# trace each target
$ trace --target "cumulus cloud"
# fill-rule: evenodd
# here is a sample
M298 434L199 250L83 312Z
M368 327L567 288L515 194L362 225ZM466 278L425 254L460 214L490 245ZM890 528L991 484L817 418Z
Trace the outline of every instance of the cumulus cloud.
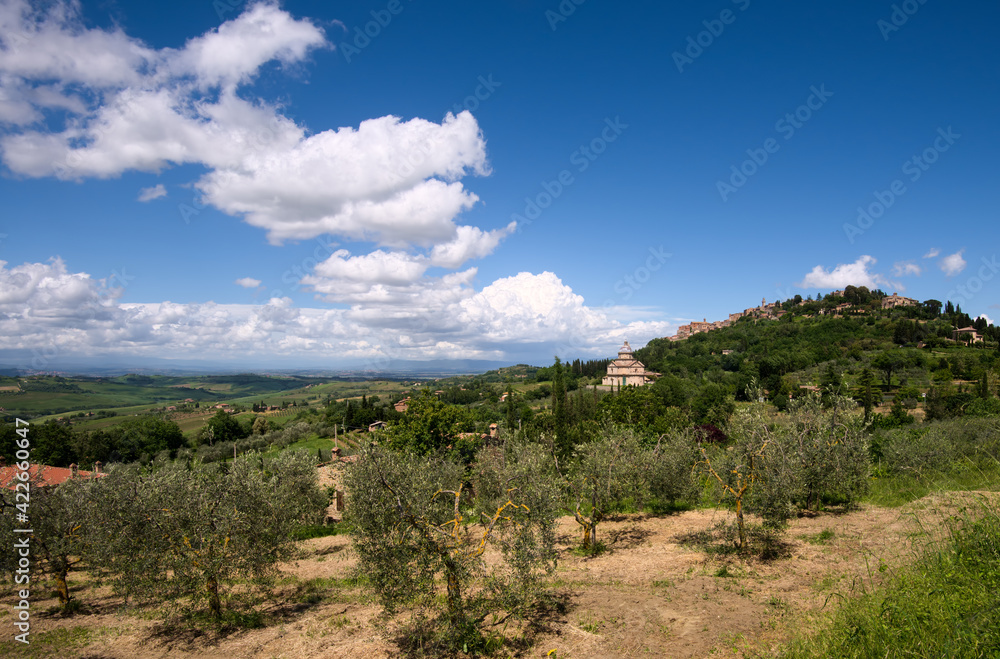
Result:
M252 6L242 15L221 25L218 29L188 41L180 51L164 51L167 67L173 75L191 75L203 86L231 86L251 79L262 64L275 60L287 65L303 60L311 49L325 45L327 41L321 30L307 21L296 20L273 4L260 3Z
M522 273L495 281L477 292L471 284L472 272L452 273L439 278L424 278L408 285L402 279L394 286L414 294L405 305L355 304L345 309L298 308L287 298L273 298L261 305L179 304L167 301L152 303L120 303L118 291L84 273L71 273L60 259L44 263L28 263L13 267L0 261L0 350L31 350L49 345L57 355L127 354L195 358L210 354L219 358L329 360L332 366L349 359L378 369L397 359L464 358L512 359L529 353L547 359L554 353L569 356L611 354L625 338L636 344L672 333L674 324L653 320L624 323L613 318L603 309L590 307L553 273ZM350 254L338 254L343 279L363 281L366 275L350 263Z
M17 175L75 180L116 177L128 171L156 172L186 163L202 166L204 172L193 184L204 202L265 231L272 244L332 236L374 244L366 254L337 250L300 279L321 300L348 307L332 309L297 308L281 297L259 306L117 302L121 292L84 273L70 273L61 261L0 268L0 349L29 346L38 341L59 343L63 350L92 353L119 350L156 354L314 354L334 358L503 357L506 343L574 347L573 354L608 354L624 337L636 342L670 333L670 325L652 320L625 324L586 304L552 273L521 273L476 290L477 269L464 264L491 254L516 224L490 229L462 225L457 218L480 201L461 179L491 174L483 135L472 113L449 114L439 121L380 116L351 127L311 131L283 114L279 105L251 96L248 89L265 63L297 66L318 49L331 47L322 30L309 20L295 18L273 3L256 3L230 21L175 48L153 48L119 30L88 28L73 0L39 4L21 0L0 0L0 119L6 131L0 139L0 161ZM164 185L139 191L142 202L164 196ZM236 285L258 289L261 281L241 277Z
M820 265L815 266L797 285L801 288L828 288L841 289L849 285L858 286L864 286L873 289L883 286L889 286L897 290L906 290L901 285L888 281L883 275L871 272L870 268L876 264L877 260L869 255L863 255L854 262L847 264L838 264L833 270L828 270Z
M459 267L468 260L482 258L492 253L500 241L516 229L516 222L511 222L505 228L487 232L483 231L475 227L467 226L458 227L454 239L447 243L435 245L430 255L430 261L432 265L448 268L455 268Z
M57 257L46 263L27 263L10 268L6 261L0 261L0 332L6 333L9 341L23 342L33 340L49 343L48 333L56 334L61 330L83 331L95 327L97 322L110 320L114 316L115 302L122 290L93 279L87 273L70 273L62 260Z
M458 231L452 219L478 202L478 197L453 180L469 172L488 174L484 142L477 123L468 111L455 116L449 114L440 125L419 118L404 122L395 116L363 121L357 130L347 127L304 138L292 147L246 160L240 168L217 169L197 183L206 200L231 215L242 215L249 224L265 229L271 242L308 239L327 233L397 247L412 244L427 246L456 239Z
M962 256L964 249L953 254L946 256L940 260L939 264L942 271L949 277L959 274L966 268L967 262Z
M515 226L489 230L460 225L456 219L480 200L461 181L465 176L490 174L484 139L476 119L468 111L447 115L438 123L420 118L379 117L348 127L312 132L281 113L281 108L246 92L264 64L299 65L318 49L333 47L320 28L308 19L296 19L273 2L255 3L230 21L175 48L152 48L120 31L86 27L75 2L62 0L37 8L26 0L3 0L0 9L0 120L12 128L0 140L0 159L15 174L32 177L52 176L67 180L116 177L130 170L157 173L175 165L198 164L208 170L194 183L202 201L265 231L271 243L335 236L411 254L411 266L459 269L468 261L489 255ZM325 293L343 274L332 261L327 275L317 272L316 290ZM163 184L140 191L140 202L166 195ZM46 123L56 109L67 115L66 122ZM373 260L385 258L386 251L373 252ZM388 299L392 291L374 291Z
M0 51L0 119L23 127L0 139L0 155L11 171L26 176L71 179L118 176L129 169L155 173L174 165L198 163L210 170L196 183L205 201L264 230L273 244L331 234L392 247L439 247L434 259L453 268L494 248L499 236L456 225L453 220L479 200L458 181L464 176L489 174L483 135L470 112L446 116L442 122L387 116L311 135L264 100L243 98L239 89L254 79L263 64L275 61L289 66L304 61L315 49L331 47L322 30L306 19L296 19L272 3L258 3L212 32L188 40L181 48L152 49L122 32L84 28L76 4L55 2L45 13L32 9L26 0L8 0L0 17L0 34L6 42L23 33L23 47ZM63 131L51 131L39 122L56 106L72 114Z
M892 274L896 277L907 276L919 276L922 272L922 267L912 261L894 262Z
M138 197L138 201L143 202L147 202L159 198L165 197L167 193L165 186L162 184L158 184L155 186L141 189Z
M929 259L936 258L940 253L940 249L936 248L931 248L922 258Z

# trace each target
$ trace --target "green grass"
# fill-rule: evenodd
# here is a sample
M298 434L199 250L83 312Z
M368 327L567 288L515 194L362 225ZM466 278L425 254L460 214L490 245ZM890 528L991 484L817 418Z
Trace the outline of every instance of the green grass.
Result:
M28 635L29 645L11 639L0 643L0 656L37 659L52 657L76 656L76 652L69 652L89 644L95 634L94 630L80 626L55 629L50 631L37 633L33 632ZM11 630L5 636L10 639L15 633L12 625L8 625Z
M823 545L827 544L835 538L835 532L829 528L825 528L824 530L814 535L801 536L803 539L811 544Z
M955 463L949 471L926 471L921 474L904 474L872 479L870 492L865 500L876 505L891 507L897 507L936 492L953 491L974 491L979 490L1000 491L1000 463L994 460L986 460L979 462L967 461Z
M323 438L313 434L312 436L302 439L291 444L287 447L279 450L306 450L315 454L318 448L323 451L325 459L329 459L330 451L334 446L334 442L332 438ZM277 453L279 449L273 446L266 453ZM344 442L339 442L341 448L344 448Z
M328 394L340 399L346 396L379 393L385 397L403 389L401 384L389 382L361 383L336 381L319 384L323 379L299 377L211 376L187 377L157 376L124 376L113 378L72 377L59 379L50 377L19 378L26 391L22 393L0 389L0 406L15 414L46 415L38 418L39 423L46 419L99 409L114 409L122 414L141 412L153 407L178 404L187 398L193 398L204 406L219 402L242 403L248 406L263 399L269 404L278 404L282 401L316 404ZM12 386L17 382L9 377L3 383L4 388Z
M315 538L332 536L350 534L350 527L346 522L326 526L322 525L308 525L299 527L293 532L292 536L296 540L300 541Z
M827 628L812 636L794 641L782 656L786 659L833 656L849 658L938 657L1000 657L1000 516L994 507L984 503L952 523L950 539L943 544L929 549L910 566L897 571L883 587L846 600Z

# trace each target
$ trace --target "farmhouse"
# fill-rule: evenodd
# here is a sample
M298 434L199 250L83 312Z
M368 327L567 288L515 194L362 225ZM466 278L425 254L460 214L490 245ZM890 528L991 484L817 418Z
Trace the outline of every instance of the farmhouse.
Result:
M58 485L72 479L81 478L97 478L106 475L100 471L101 463L97 462L95 466L95 471L80 471L75 463L68 468L54 467L46 465L30 464L28 472L30 477L29 481L33 487L50 487ZM14 466L3 466L0 462L0 487L9 490L15 490L17 483L22 482L17 477L19 470Z
M966 340L970 335L972 342L982 342L983 338L973 326L953 330L952 335L952 339L955 341Z
M606 376L602 380L602 385L619 386L642 386L651 382L658 374L647 371L642 363L634 358L633 352L627 340L618 352L618 358L609 363Z

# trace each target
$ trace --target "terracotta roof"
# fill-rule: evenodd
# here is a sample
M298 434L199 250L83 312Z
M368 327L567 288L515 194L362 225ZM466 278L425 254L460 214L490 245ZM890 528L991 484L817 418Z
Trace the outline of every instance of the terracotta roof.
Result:
M46 465L30 464L29 468L30 482L36 487L45 487L58 485L73 478L73 472L68 468L51 467ZM20 470L13 466L0 467L0 487L14 491L16 483L22 482L15 477ZM81 470L77 470L77 478L91 478L102 477L107 474Z

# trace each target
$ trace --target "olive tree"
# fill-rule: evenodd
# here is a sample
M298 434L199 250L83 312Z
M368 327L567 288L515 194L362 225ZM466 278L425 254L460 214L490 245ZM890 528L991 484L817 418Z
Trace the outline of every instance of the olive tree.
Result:
M817 509L823 498L834 498L849 506L868 491L870 467L868 436L864 429L864 418L850 412L856 405L851 399L831 392L826 398L825 408L820 396L814 392L790 404L786 436L793 459L793 467L796 471L797 491L796 500L806 509Z
M582 531L581 548L585 551L596 550L596 528L610 511L627 499L631 499L640 506L649 492L649 485L643 465L643 448L640 438L631 428L625 427L606 426L595 440L577 446L569 468L566 481L574 509L574 517Z
M357 461L349 466L344 479L350 498L347 514L361 569L371 582L386 613L393 614L410 605L424 612L437 610L437 577L445 580L445 633L469 637L492 612L522 615L536 592L539 579L555 570L554 525L559 492L545 451L526 445L516 451L497 448L481 452L473 468L476 493L473 497L464 467L439 455L421 456L407 450L395 451L372 443L361 450ZM488 551L495 557L486 561Z
M4 491L0 495L0 530L4 537L22 541L30 536L31 574L27 577L46 576L52 578L61 605L65 607L70 603L71 595L68 584L69 574L80 569L83 562L84 538L87 530L100 522L93 516L91 490L92 481L86 480L70 480L55 487L43 485L37 478L24 483L27 489L12 492ZM17 551L7 551L0 562L0 572L13 572L16 567ZM28 511L27 522L15 523L17 512ZM15 534L14 529L27 527L33 532L29 535Z
M740 409L734 416L729 431L736 442L712 457L705 448L701 449L702 458L698 466L718 484L723 499L732 505L736 516L739 549L747 548L747 528L745 512L755 513L763 519L765 527L775 530L782 528L794 511L792 501L797 484L795 467L783 434L787 427L769 421L765 416L763 404L754 404Z
M655 446L644 451L639 460L647 480L650 496L672 503L694 499L698 492L698 483L693 466L698 462L699 454L697 445L693 438L686 432L675 430L658 437Z
M124 596L152 602L187 596L195 603L206 602L213 617L221 617L223 601L238 581L260 586L269 584L278 562L292 555L292 533L298 524L318 522L328 500L318 487L314 456L303 452L283 452L265 464L260 454L248 454L228 463L202 464L165 463L152 470L129 467L117 469L95 483L95 507L103 522L88 535L88 553L99 574Z

